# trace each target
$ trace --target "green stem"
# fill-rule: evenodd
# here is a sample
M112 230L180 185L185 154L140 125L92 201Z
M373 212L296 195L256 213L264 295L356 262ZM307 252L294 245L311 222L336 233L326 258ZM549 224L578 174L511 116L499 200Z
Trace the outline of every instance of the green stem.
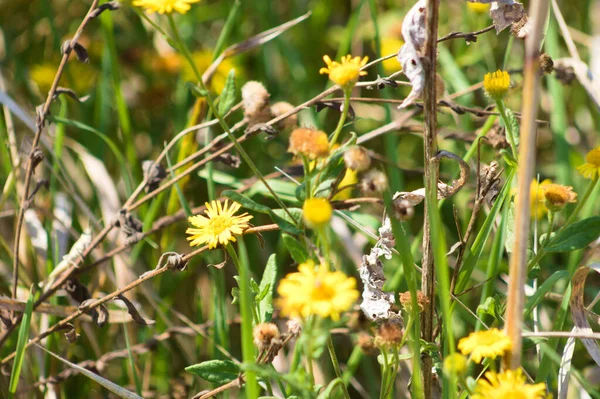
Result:
M336 129L333 134L330 145L330 149L333 148L340 136L348 113L350 103L350 99L351 89L344 89L344 101L342 113L338 122Z
M247 262L240 262L235 250L231 244L227 244L226 248L230 257L231 257L239 272L240 278L240 306L242 337L242 354L244 363L250 364L255 362L255 357L253 339L253 327L252 304L253 300L250 285L249 271ZM245 373L246 389L246 397L249 399L254 399L258 398L259 392L259 388L256 374L248 371Z
M335 349L331 335L329 335L327 342L329 352L332 362L335 373L337 377L340 381L343 381L342 374L337 357L335 353ZM341 384L341 388L343 392L345 399L350 399L350 397L345 384Z
M172 15L168 15L169 24L174 36L174 40L182 53L191 66L202 90L206 92L206 96L207 102L211 111L218 120L222 128L227 134L233 145L257 178L263 183L280 207L287 213L296 226L300 227L300 222L293 216L287 207L272 189L256 166L231 131L229 127L214 105L214 102L193 61L188 48L182 40L180 36Z
M383 357L384 363L382 367L382 377L380 393L380 399L385 399L387 388L389 376L388 367L388 363L387 348L383 347L380 348L382 357Z
M589 185L587 190L575 209L571 214L563 226L563 228L572 223L579 213L582 210L597 184L600 177L596 177Z
M506 131L506 136L508 140L512 150L512 154L515 160L517 160L517 148L514 133L512 129L512 125L509 121L506 113L506 109L502 100L496 102L496 106L504 123Z

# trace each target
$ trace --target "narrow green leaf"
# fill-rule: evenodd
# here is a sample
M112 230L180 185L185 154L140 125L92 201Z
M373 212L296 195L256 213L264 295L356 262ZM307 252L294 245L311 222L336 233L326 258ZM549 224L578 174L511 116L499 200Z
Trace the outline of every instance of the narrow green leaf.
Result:
M309 256L306 248L301 245L297 238L293 237L285 233L281 235L285 246L288 250L293 260L297 263L302 263L307 260Z
M558 231L555 236L544 250L547 252L568 252L584 248L600 236L600 216L595 216L574 223Z
M227 360L211 360L186 367L185 370L190 373L194 374L207 381L219 385L225 384L237 378L238 378L240 371L239 366L234 362Z
M269 214L273 220L279 227L282 231L294 235L299 235L303 234L303 231L297 228L291 220L288 214L282 209L269 210ZM288 211L297 219L295 220L300 220L302 213L301 209L297 208L288 208Z
M564 270L560 271L556 271L547 279L543 283L528 300L525 308L524 315L524 319L527 319L531 313L533 309L537 306L558 280L569 277L569 272Z
M241 204L245 208L258 212L262 213L269 214L271 210L269 207L260 204L254 201L248 197L235 191L231 190L226 190L222 192L222 195L228 198Z
M266 265L261 279L260 286L259 314L261 322L270 322L273 312L273 294L277 276L277 268L276 255L272 254L269 258ZM266 293L263 295L263 291Z
M30 291L19 330L15 357L11 374L9 389L9 398L12 398L16 392L25 355L26 347L28 340L33 309L34 295L31 288Z
M193 95L199 98L206 97L208 93L208 91L202 89L196 84L192 82L186 82L185 86L190 90Z
M218 111L221 116L226 115L233 106L235 102L236 98L235 70L236 69L231 69L228 74L224 89L222 91L219 100Z
M189 217L193 215L193 214L189 205L177 181L174 185L177 194L179 199L179 201L187 217ZM171 161L169 156L168 151L164 154L166 155L166 159L169 169L171 169ZM173 170L171 170L170 173L172 179L175 179L176 177Z

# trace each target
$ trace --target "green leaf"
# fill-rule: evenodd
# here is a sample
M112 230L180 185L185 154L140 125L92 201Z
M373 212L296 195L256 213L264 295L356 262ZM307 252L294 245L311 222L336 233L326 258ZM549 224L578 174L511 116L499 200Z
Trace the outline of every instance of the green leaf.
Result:
M12 398L16 392L25 355L26 347L28 340L33 310L33 306L34 296L31 288L30 291L19 330L15 357L10 379L9 392L9 398Z
M308 259L309 255L305 247L301 245L297 238L290 236L289 234L283 233L282 236L283 242L285 246L289 252L292 258L295 262L300 264L304 262Z
M234 362L227 360L210 360L204 362L186 367L185 370L190 373L194 374L207 381L219 385L223 385L239 377L240 370L239 366Z
M341 389L343 388L339 387L345 383L339 378L335 378L337 379L332 380L328 385L323 391L319 393L317 399L326 399L330 398L335 397L333 394L336 389Z
M543 283L528 300L525 307L524 315L524 319L527 319L532 311L541 301L554 285L557 281L563 278L569 278L570 275L568 271L564 270L560 271L557 271L554 273L547 279Z
M494 297L488 297L483 304L479 305L477 309L477 314L481 319L485 315L489 315L496 321L500 321L501 310L499 307L497 299Z
M264 205L259 204L248 197L242 194L232 190L226 190L222 192L222 195L228 198L241 204L245 208L258 212L268 214L271 212L270 208Z
M303 231L295 226L294 223L286 212L282 209L269 210L269 214L273 220L279 227L282 231L294 235L302 235ZM298 208L288 208L288 211L293 215L296 220L300 220L302 214L302 210Z
M273 312L273 294L277 276L277 270L276 255L272 254L269 258L266 265L261 279L260 286L259 313L260 319L262 323L271 321Z
M600 216L595 216L574 223L558 231L547 247L543 248L544 251L549 252L568 252L584 248L600 236Z
M201 89L197 84L190 82L186 82L185 86L191 91L193 95L200 98L205 97L208 95L208 91L206 90Z
M236 96L235 71L235 69L231 69L228 74L224 89L222 91L219 100L218 111L221 116L226 115L233 106L235 102Z

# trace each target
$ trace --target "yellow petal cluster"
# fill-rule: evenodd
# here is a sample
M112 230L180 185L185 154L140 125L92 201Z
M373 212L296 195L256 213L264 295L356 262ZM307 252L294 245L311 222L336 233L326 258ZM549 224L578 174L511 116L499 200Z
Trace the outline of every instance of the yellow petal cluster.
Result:
M314 261L310 260L299 265L298 272L291 273L281 280L277 291L280 297L275 303L280 309L283 316L294 318L298 317L306 318L312 315L317 315L323 318L330 318L335 321L339 320L342 313L350 309L359 296L356 286L356 279L348 277L343 273L338 271L330 271L326 264L315 266Z
M470 355L471 358L474 362L480 364L484 357L494 359L498 356L502 356L507 351L511 349L512 345L509 337L502 331L495 328L485 331L473 332L467 337L460 340L458 344L458 349L466 356Z
M215 248L218 244L225 245L236 240L235 235L242 234L244 230L248 228L248 223L252 216L245 213L241 215L234 215L242 206L238 203L233 201L230 207L226 199L223 206L220 201L211 201L211 203L206 203L206 208L205 213L207 217L199 215L189 217L188 220L194 227L187 228L186 233L190 235L186 240L190 241L190 246L196 246L204 244L208 244L209 249Z
M349 55L342 57L341 62L332 61L329 56L325 55L323 59L327 66L320 69L320 74L328 74L330 79L335 83L347 89L353 87L358 80L360 76L364 76L368 73L360 70L368 61L368 57L363 57L362 60L359 56L353 58Z
M303 219L307 226L316 229L324 227L328 224L332 216L333 209L329 201L324 198L311 198L305 200L302 210L303 210Z
M443 370L446 375L452 375L461 376L466 372L467 368L467 358L463 355L459 353L455 353L448 356L444 359L443 366Z
M583 177L594 180L600 176L600 146L587 153L586 157L586 163L578 167L577 170L581 173Z
M507 93L510 86L510 76L508 72L499 70L495 72L487 73L484 77L484 88L489 97L496 101L500 101L503 100Z
M170 14L176 12L181 14L185 14L191 8L190 4L195 3L201 0L135 0L132 5L144 8L146 12L151 13L157 12L160 14Z
M532 384L528 384L522 369L515 370L507 370L501 373L491 372L487 372L484 379L482 378L478 380L474 395L470 396L473 399L544 399L548 397L546 393L546 386L544 383Z

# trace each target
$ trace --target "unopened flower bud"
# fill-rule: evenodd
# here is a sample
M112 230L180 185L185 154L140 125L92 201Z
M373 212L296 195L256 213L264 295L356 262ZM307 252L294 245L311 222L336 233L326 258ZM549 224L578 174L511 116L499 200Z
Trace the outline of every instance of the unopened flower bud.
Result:
M344 161L347 168L354 170L357 172L362 172L366 170L370 167L371 161L370 157L367 150L363 147L358 146L354 146L347 149L344 153Z

